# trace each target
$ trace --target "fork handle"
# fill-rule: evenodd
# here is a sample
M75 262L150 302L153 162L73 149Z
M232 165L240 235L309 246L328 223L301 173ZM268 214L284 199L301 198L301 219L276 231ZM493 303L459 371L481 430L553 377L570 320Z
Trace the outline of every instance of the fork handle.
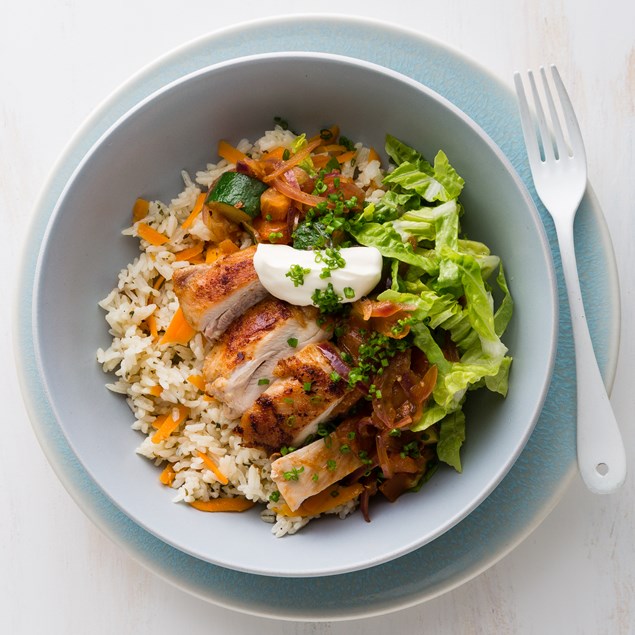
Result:
M577 455L579 470L586 485L591 492L601 494L612 492L621 486L626 477L626 462L625 451L619 428L598 366L589 331L582 298L576 261L573 231L573 221L569 222L556 222L556 227L571 314L574 339L576 366L577 398Z

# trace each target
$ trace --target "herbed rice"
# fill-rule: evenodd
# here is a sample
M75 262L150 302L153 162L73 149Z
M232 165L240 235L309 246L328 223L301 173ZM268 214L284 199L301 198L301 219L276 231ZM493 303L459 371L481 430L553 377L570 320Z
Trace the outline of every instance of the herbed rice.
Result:
M211 236L200 215L187 232L180 227L193 209L198 195L234 165L222 160L196 173L195 181L183 171L184 190L167 205L157 201L150 203L148 216L142 221L170 238L164 245L155 246L140 238L140 255L119 273L117 286L98 304L105 310L112 341L110 348L97 350L97 359L105 372L114 374L116 380L106 386L112 391L124 395L135 419L131 427L146 436L136 451L162 468L171 463L175 475L170 487L175 490L174 502L207 501L214 498L242 496L265 506L260 517L273 525L271 532L277 537L295 533L312 518L282 516L274 511L275 504L269 498L277 489L270 476L270 460L264 451L243 446L241 437L234 431L238 421L224 418L217 402L202 393L187 377L202 374L203 363L210 346L201 333L197 333L187 345L160 344L150 335L146 322L150 314L154 315L159 333L166 329L178 307L178 301L173 290L172 277L175 269L188 266L189 262L176 260L176 254ZM342 174L356 179L357 185L367 191L367 201L377 201L383 194L379 161L369 161L369 150L356 143L357 154L355 164L350 161L342 166ZM264 152L278 146L291 147L296 136L277 126L253 144L245 139L238 144L238 149L257 158ZM164 441L153 443L154 421L170 412L177 420L179 404L190 410L184 423ZM225 486L197 455L197 450L214 458L220 472L229 480ZM344 518L355 509L357 503L351 502L328 512ZM127 236L139 236L134 224L122 232ZM251 244L251 238L245 233L241 247ZM151 393L160 390L158 397Z

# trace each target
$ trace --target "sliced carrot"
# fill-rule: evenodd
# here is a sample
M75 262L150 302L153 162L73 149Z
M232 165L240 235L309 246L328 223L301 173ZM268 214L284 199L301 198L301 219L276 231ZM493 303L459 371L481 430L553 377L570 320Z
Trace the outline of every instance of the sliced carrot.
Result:
M317 151L321 152L334 153L342 153L346 151L346 147L342 145L336 144L330 144L332 145L327 145L317 148L316 152Z
M141 198L137 198L133 206L132 214L133 222L137 222L144 218L148 215L149 209L149 201Z
M292 205L291 199L274 188L270 187L262 193L260 197L261 215L264 218L270 217L268 220L280 221L286 220L287 216Z
M196 455L202 459L206 467L212 471L221 484L225 485L229 482L226 476L221 472L216 464L212 458L206 454L205 454L197 450Z
M200 375L193 374L187 377L187 381L189 382L201 391L205 391L205 382L204 378Z
M162 286L165 281L165 278L161 275L159 275L152 285L155 290L158 290Z
M155 340L158 339L158 332L156 318L153 312L152 314L147 317L145 321L148 327L148 329L151 335Z
M323 129L316 135L308 141L312 141L318 139L325 142L335 143L339 135L339 126L335 125L327 129Z
M148 394L153 395L151 396L159 397L161 394L163 390L161 386L159 385L155 385L157 386L153 386L148 390Z
M226 255L239 251L239 247L230 239L225 239L218 244L219 251L223 254Z
M177 406L178 413L175 413L174 409L173 409L163 417L161 424L156 433L152 437L152 443L158 443L168 438L183 422L189 414L189 409L182 405Z
M165 424L166 419L172 415L172 411L170 410L167 414L158 416L152 423L152 425L156 430L160 429L163 424L164 422Z
M148 225L144 223L140 222L137 226L137 232L139 236L147 241L153 245L158 246L162 245L169 241L168 237L154 229Z
M188 229L193 223L196 218L200 213L202 211L206 196L206 193L202 192L198 196L192 211L182 224L182 229Z
M338 163L342 164L349 161L354 158L357 152L356 150L352 151L346 152L336 157Z
M282 146L278 146L266 152L263 156L263 158L270 159L274 159L283 160L284 153L286 148Z
M371 147L369 151L369 155L368 160L369 162L374 160L379 161L380 161L380 159L379 155L374 148Z
M303 517L310 516L314 516L326 512L357 498L362 492L364 488L362 484L357 483L347 486L332 485L321 492L305 500L296 511L291 511L286 502L274 508L275 512L281 515L290 517L299 516Z
M317 154L312 156L312 160L314 168L318 170L325 168L328 163L333 157L327 154Z
M175 343L185 345L189 342L196 333L196 331L186 320L181 307L179 307L175 313L163 336L159 341L159 344Z
M210 245L207 248L205 256L205 263L210 264L214 262L219 258L220 254L219 249Z
M160 482L169 487L173 482L176 474L173 467L171 463L168 463L167 465L161 473L159 477Z
M205 244L201 241L197 241L193 246L185 249L175 254L175 261L190 261L197 256L202 253Z
M224 140L220 140L218 146L218 153L220 157L226 160L230 163L235 164L246 159L247 158L245 154Z
M191 506L200 511L209 512L242 512L251 508L256 504L254 502L242 497L237 497L235 498L218 498L207 501L194 501L190 503Z

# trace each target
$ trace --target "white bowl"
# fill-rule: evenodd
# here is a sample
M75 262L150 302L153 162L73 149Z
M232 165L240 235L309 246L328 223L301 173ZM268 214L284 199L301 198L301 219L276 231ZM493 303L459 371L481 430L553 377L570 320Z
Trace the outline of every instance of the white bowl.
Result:
M469 514L501 481L530 437L549 385L556 344L557 306L551 257L540 219L524 186L503 154L476 124L441 96L398 73L358 60L315 53L276 53L243 58L210 67L179 79L138 104L100 138L68 181L49 222L39 257L33 299L36 361L57 420L75 454L101 489L133 520L169 544L206 561L237 570L276 576L320 576L356 570L391 560L433 540ZM345 135L382 149L385 133L393 134L431 157L441 148L467 183L461 199L467 211L463 228L472 239L481 240L502 257L517 309L504 339L514 359L507 399L475 393L467 409L468 437L463 449L463 474L441 469L419 494L402 496L395 504L376 502L369 525L357 514L343 521L333 518L320 519L293 536L275 539L255 509L243 514L203 514L187 506L170 503L175 491L158 485L156 467L134 452L142 437L129 428L134 419L123 398L104 389L108 379L94 359L96 348L109 346L107 328L97 302L109 292L120 269L138 254L136 241L120 236L130 221L131 202L138 196L168 200L182 190L181 169L193 173L213 159L217 139L255 139L272 124L273 116L285 116L297 130L313 130L337 122Z

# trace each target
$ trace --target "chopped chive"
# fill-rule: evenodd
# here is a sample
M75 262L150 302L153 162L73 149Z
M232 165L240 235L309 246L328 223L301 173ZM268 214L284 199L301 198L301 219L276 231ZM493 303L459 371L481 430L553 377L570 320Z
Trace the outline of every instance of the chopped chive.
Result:
M344 295L347 299L351 299L355 297L355 292L353 288L349 287L345 287L343 290Z
M297 347L298 341L298 339L296 338L290 338L286 341L289 346L294 348Z
M279 491L275 491L271 493L269 497L269 500L273 502L278 502L280 498L280 493Z
M335 470L337 466L336 461L332 459L328 459L326 463L326 466L329 471L333 471Z
M299 476L304 470L304 466L299 467L295 467L288 471L283 472L284 479L288 481L292 480L297 481L299 480Z
M270 382L271 381L267 378L262 378L258 380L258 385L268 385Z
M295 264L290 267L289 271L284 275L290 278L293 283L295 287L300 286L304 284L304 277L311 272L311 268L304 268L297 264Z
M307 393L311 391L312 386L312 382L308 381L310 382L304 382L303 387L304 391L307 392Z

